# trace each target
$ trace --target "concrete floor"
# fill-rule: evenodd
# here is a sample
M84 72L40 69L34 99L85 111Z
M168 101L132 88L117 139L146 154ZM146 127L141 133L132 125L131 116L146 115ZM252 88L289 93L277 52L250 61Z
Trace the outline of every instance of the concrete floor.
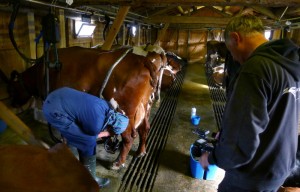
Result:
M189 162L190 156L189 150L191 145L198 137L192 131L193 126L190 122L191 107L195 107L197 109L197 113L201 118L199 127L203 129L210 130L211 133L217 131L217 124L216 124L209 91L208 88L203 64L195 63L194 64L190 63L187 67L187 69L179 99L178 104L165 149L161 155L160 164L157 177L154 186L153 191L168 192L166 191L190 192L194 191L203 192L215 192L219 183L222 179L224 173L221 169L217 172L216 179L212 181L195 179L191 177Z
M209 130L211 133L217 131L217 127L212 106L210 95L204 70L204 65L199 63L188 63L186 72L174 118L173 119L165 148L160 156L159 163L159 167L152 191L157 192L191 192L195 191L200 192L215 192L219 183L222 179L225 172L219 169L214 180L203 180L192 178L190 170L190 154L189 150L192 143L197 140L197 136L191 131L194 127L190 121L191 108L194 107L197 109L197 115L201 115L201 120L198 127ZM110 192L119 191L119 187L123 176L126 171L126 167L117 171L109 170L108 168L111 162L117 158L118 153L114 154L107 154L103 148L103 145L99 144L97 150L97 175L103 177L107 177L111 179L111 184L108 188L100 189L104 192ZM48 134L47 126L33 119L33 112L30 110L19 115L24 121L33 131L37 138L42 140L51 146L53 143ZM19 136L8 128L4 132L0 134L0 144L25 144ZM126 162L127 168L137 148L138 143L137 137ZM152 113L155 113L155 106Z

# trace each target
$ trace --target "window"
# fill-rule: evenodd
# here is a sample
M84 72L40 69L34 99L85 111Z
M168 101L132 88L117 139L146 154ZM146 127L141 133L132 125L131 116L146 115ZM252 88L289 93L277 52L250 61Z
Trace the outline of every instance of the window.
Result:
M96 27L96 25L94 24L85 23L80 21L75 21L75 33L76 37L91 37L93 34Z
M264 34L266 39L270 40L271 35L271 31L269 30L265 30L265 33Z
M132 30L131 33L132 31L132 36L135 37L136 36L136 32L137 30L136 26L132 26Z

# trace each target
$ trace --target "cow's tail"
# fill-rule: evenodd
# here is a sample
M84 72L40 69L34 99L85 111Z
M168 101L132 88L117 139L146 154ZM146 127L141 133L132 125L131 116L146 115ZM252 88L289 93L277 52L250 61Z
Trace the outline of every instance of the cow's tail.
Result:
M150 73L151 79L150 83L154 90L156 90L157 84L158 84L158 80L156 75L156 71L155 67L151 61L147 59L145 63L144 61L144 66L148 69Z

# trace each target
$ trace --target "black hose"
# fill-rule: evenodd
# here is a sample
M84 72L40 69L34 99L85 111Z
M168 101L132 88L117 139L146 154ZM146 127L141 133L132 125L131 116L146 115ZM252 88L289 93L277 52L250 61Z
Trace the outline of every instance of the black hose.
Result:
M105 26L103 32L103 38L105 41L106 37L106 32L109 28L110 21L110 17L107 15L105 15L105 22L106 20Z
M13 10L10 19L9 26L9 36L12 43L14 47L19 54L26 63L30 63L31 65L35 64L36 60L36 59L27 58L23 53L21 53L15 41L13 32L15 20L18 13L18 12L20 5L20 0L16 0L12 2L13 8Z

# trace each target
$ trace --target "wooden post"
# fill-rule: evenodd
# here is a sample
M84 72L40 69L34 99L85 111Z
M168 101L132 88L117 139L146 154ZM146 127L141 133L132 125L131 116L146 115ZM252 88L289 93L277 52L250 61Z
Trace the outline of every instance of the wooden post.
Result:
M164 37L167 29L168 29L169 25L169 23L166 23L164 26L164 27L159 34L157 39L155 43L157 45L159 45L159 41Z
M58 44L58 48L65 48L66 46L66 37L65 22L65 18L64 11L63 9L59 9L58 12L59 25L60 33L60 42Z
M141 31L141 26L142 25L138 24L136 26L136 31L135 42L135 46L140 46L140 42L141 34L140 35Z
M29 45L28 54L29 58L35 59L36 57L35 40L35 23L34 14L33 12L29 12L27 13L28 27L28 42L29 40L28 47Z
M125 45L126 43L126 31L127 29L125 24L121 25L123 26L122 41L122 45Z
M126 16L130 8L130 6L122 6L119 10L117 15L111 28L109 31L107 38L102 47L102 50L110 50L112 46L113 42L116 37L117 33L119 32L120 28L121 27Z
M11 128L23 139L29 144L38 146L43 147L41 143L37 140L35 138L32 132L29 127L24 124L6 105L2 102L0 100L0 118Z

